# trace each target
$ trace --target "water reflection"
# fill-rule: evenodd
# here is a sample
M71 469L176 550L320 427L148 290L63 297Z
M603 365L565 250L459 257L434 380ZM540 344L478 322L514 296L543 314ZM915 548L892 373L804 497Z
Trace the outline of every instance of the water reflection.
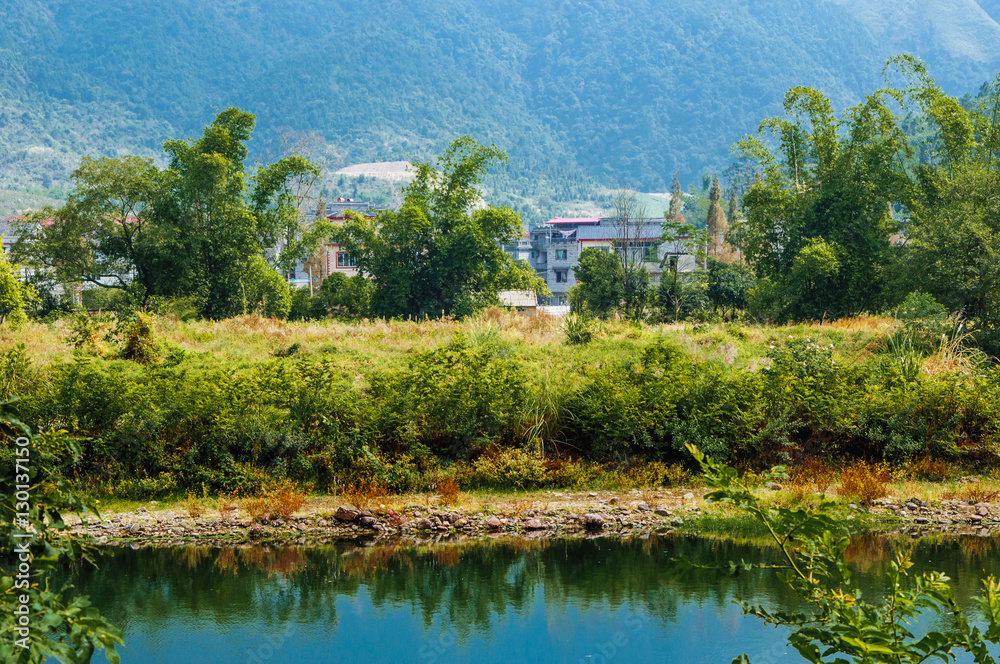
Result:
M772 574L754 573L720 578L706 572L671 580L667 573L672 556L685 556L703 565L772 559L775 552L751 542L653 535L646 539L536 540L515 539L476 543L366 547L351 543L319 547L256 547L111 548L102 552L97 570L79 565L67 570L77 584L126 634L123 662L399 662L487 662L728 661L745 650L771 661L797 661L784 648L784 633L742 616L731 600L736 596L775 607L791 608L795 598ZM915 542L906 537L861 536L853 541L847 553L873 591L879 590L892 552L901 547L911 548L916 569L939 569L953 578L958 600L967 605L984 573L995 573L1000 552L993 538L927 539Z

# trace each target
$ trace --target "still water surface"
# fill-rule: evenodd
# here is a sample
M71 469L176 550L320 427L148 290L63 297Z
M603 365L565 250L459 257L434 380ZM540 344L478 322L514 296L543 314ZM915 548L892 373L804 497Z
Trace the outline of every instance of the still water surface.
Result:
M75 567L72 580L124 632L126 645L120 650L124 664L395 662L435 663L554 662L605 664L610 662L727 663L745 651L756 664L802 661L784 645L786 633L747 617L731 601L737 596L773 607L792 608L792 594L769 573L720 578L704 574L672 580L667 573L671 557L683 555L703 564L722 564L731 559L759 560L770 555L751 545L707 539L656 537L623 541L613 539L510 541L425 547L365 547L350 543L319 547L185 548L104 549L97 568ZM1000 544L991 538L924 540L914 546L915 571L938 568L953 578L959 601L967 605L984 573L1000 573ZM906 540L869 537L856 541L849 552L874 592L881 581L893 546L911 546Z

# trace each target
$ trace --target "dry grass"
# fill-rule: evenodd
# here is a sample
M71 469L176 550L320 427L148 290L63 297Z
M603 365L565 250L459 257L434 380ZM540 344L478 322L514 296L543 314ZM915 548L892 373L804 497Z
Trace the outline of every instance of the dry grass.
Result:
M404 365L412 355L448 343L456 332L490 328L532 367L570 374L582 363L607 361L634 353L633 347L644 346L664 337L676 339L696 361L724 362L738 368L752 366L765 355L770 341L790 335L812 335L825 344L837 344L837 362L846 361L891 323L886 319L864 317L818 326L801 325L777 327L711 324L708 334L690 335L690 324L635 325L627 321L611 320L596 324L593 343L581 348L565 346L559 318L545 314L529 316L491 307L476 317L461 322L448 318L436 320L367 320L347 322L328 319L290 322L250 315L219 321L183 321L167 315L156 320L156 337L191 353L190 360L205 365L233 362L244 364L273 359L275 352L285 350L297 344L294 359L325 357L338 369L356 375L368 375L373 368L390 368ZM0 347L24 342L30 358L42 364L72 357L72 347L66 342L69 320L60 320L47 324L33 322L18 331L0 330Z
M240 508L248 514L254 522L267 521L270 517L270 500L265 496L258 496L244 499L240 503Z
M648 489L640 490L641 499L651 508L654 509L658 508L663 497L658 493Z
M377 499L385 495L387 492L384 486L377 481L363 480L344 484L339 491L339 497L357 509L366 511L372 508L377 503Z
M204 507L193 494L189 493L184 504L185 511L192 519L196 519L200 517L206 512Z
M929 481L938 482L947 478L952 473L948 464L940 460L926 456L910 462L906 466L905 471L907 475L915 479Z
M273 514L287 520L305 504L307 497L307 492L299 490L294 484L286 483L281 486L269 494Z
M821 494L825 494L834 481L835 473L823 460L816 457L808 457L792 470L790 484L794 486L801 486L804 491L807 487L811 487Z
M1000 495L1000 491L993 490L983 486L976 482L962 485L955 489L942 492L941 498L949 500L957 500L974 504L984 502L992 502Z
M824 323L812 323L813 327L830 327L834 329L853 331L863 330L866 331L883 332L895 326L896 322L891 318L869 315L860 315L858 316L839 319Z
M444 505L454 505L459 502L460 494L460 488L459 483L453 478L447 477L438 482L437 489L440 503Z
M970 335L966 333L957 335L951 339L942 339L937 351L923 360L922 370L925 374L932 377L937 375L954 373L965 374L970 373L987 361L987 356L981 350L964 345Z
M307 497L307 492L300 490L292 483L286 481L266 491L261 495L245 499L240 504L240 508L247 512L254 521L266 521L278 517L287 520L305 504Z
M522 497L514 497L504 502L504 506L502 509L505 513L516 516L521 514L529 509L533 507L533 502L527 497Z
M869 505L875 500L889 495L890 472L884 464L872 464L862 461L856 461L842 470L838 491L839 495L857 498L863 504Z

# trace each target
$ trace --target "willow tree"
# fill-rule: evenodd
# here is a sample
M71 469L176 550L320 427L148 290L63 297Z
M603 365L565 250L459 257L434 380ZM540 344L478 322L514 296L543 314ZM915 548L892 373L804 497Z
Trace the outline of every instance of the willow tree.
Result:
M893 258L892 236L900 227L892 212L893 206L908 200L912 182L905 167L911 149L890 105L903 101L902 93L890 89L878 90L837 118L828 99L817 90L797 86L786 93L784 104L787 117L764 120L756 136L746 137L735 146L737 153L756 162L762 174L742 198L746 217L739 234L739 248L760 281L754 302L775 318L813 318L848 315L878 307L883 302L886 268Z

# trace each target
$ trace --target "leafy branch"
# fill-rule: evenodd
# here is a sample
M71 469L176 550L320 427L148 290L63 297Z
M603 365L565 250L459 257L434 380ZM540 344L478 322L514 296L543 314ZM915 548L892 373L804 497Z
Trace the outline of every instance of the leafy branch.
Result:
M772 570L810 607L802 612L783 612L737 600L746 615L752 615L770 624L795 628L788 641L809 663L914 664L936 659L946 662L954 661L956 652L969 652L977 664L996 664L987 647L1000 641L1000 583L992 575L984 580L982 595L977 599L988 625L985 633L969 624L965 614L953 599L948 577L937 571L910 578L908 571L912 566L908 551L897 551L890 565L888 595L866 600L844 555L851 536L844 524L829 514L830 502L822 502L817 510L765 506L755 495L748 481L740 478L736 470L705 455L693 445L686 446L702 468L707 485L714 490L705 496L709 502L729 504L743 511L762 524L781 552L781 563L769 564L733 563L727 568L716 567L716 571L733 574L750 569ZM914 621L931 611L947 619L945 627L918 635L913 630ZM677 560L678 571L696 567L684 560ZM733 664L750 664L746 654L733 660Z

